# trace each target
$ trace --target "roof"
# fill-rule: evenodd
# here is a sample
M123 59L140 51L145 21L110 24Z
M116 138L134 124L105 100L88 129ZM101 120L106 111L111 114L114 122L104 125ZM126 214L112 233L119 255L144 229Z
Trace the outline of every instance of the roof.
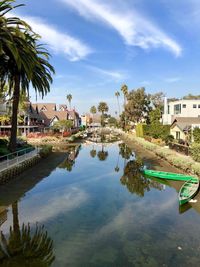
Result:
M56 104L54 103L35 103L37 104L32 104L32 105L35 109L37 105L39 113L40 111L43 107L47 107L46 108L48 111L53 110L57 109L56 108Z
M178 126L182 131L186 131L190 130L192 125L194 124L198 125L199 124L200 126L200 117L176 117L171 125L171 128L175 127L173 126Z

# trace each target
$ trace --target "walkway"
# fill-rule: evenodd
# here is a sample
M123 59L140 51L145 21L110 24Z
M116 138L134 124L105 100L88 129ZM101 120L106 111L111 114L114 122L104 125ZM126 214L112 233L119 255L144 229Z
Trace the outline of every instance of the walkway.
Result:
M25 161L34 157L39 154L39 150L40 149L36 148L33 150L29 148L28 149L24 149L16 152L14 153L9 154L2 157L0 157L0 173L7 169L11 167L16 166Z

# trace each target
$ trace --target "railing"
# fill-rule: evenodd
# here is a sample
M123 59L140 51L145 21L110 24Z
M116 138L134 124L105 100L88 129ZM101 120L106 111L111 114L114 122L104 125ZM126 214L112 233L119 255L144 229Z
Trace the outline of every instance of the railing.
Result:
M13 166L17 165L22 162L35 156L38 155L39 151L39 148L37 147L35 148L32 147L24 149L0 157L0 172L1 172Z
M169 148L175 150L177 152L182 153L188 156L190 153L190 147L185 145L175 143L171 142L169 144Z

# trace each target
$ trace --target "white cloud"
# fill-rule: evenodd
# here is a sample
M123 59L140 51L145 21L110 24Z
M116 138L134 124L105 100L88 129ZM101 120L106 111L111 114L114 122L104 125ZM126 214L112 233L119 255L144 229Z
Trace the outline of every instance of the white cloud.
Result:
M87 67L96 73L100 74L101 75L106 76L112 79L113 80L118 82L119 81L124 81L122 80L126 79L126 74L120 71L116 70L108 70L89 65Z
M165 82L170 83L174 83L179 81L182 79L179 77L169 77L171 78L167 78L166 77Z
M97 20L102 22L115 29L122 37L127 45L140 47L143 49L162 47L172 52L176 56L180 56L182 52L182 49L180 45L166 34L149 20L140 14L135 10L121 10L121 7L113 6L101 2L97 0L58 0L63 2L72 8L76 10L79 14L87 19L92 21Z
M19 16L23 19L29 24L30 24L34 31L39 34L42 38L42 42L47 44L51 48L54 53L59 54L65 54L67 58L71 61L77 61L83 59L89 55L92 51L92 49L84 43L78 39L75 38L65 33L63 33L59 31L55 28L55 26L47 24L46 22L41 19L37 17L33 17L25 16L26 17Z

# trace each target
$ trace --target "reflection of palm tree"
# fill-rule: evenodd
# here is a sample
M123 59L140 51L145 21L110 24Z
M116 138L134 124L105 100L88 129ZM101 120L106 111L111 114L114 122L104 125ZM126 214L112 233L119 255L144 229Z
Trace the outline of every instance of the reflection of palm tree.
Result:
M90 155L92 158L96 157L96 151L97 150L93 149L90 151Z
M53 243L52 239L48 236L46 231L44 231L44 227L36 225L35 231L32 235L31 230L30 224L26 225L23 224L20 230L18 215L18 205L16 201L12 206L13 218L13 227L10 228L9 238L7 239L1 231L0 250L0 262L2 267L20 267L24 266L39 267L46 267L50 266L53 262L55 258L53 254Z
M98 157L100 161L105 161L107 159L108 155L108 151L104 151L104 147L102 143L102 148L97 154Z
M119 172L120 168L119 167L119 152L118 154L117 163L115 168L115 172Z
M131 156L133 156L133 152L132 151L125 143L121 143L120 145L119 143L119 153L122 157L124 160L124 167L125 169L126 161L130 159Z
M64 169L68 170L67 171L71 172L73 167L75 163L75 161L73 160L71 160L67 157L59 166L59 168Z

